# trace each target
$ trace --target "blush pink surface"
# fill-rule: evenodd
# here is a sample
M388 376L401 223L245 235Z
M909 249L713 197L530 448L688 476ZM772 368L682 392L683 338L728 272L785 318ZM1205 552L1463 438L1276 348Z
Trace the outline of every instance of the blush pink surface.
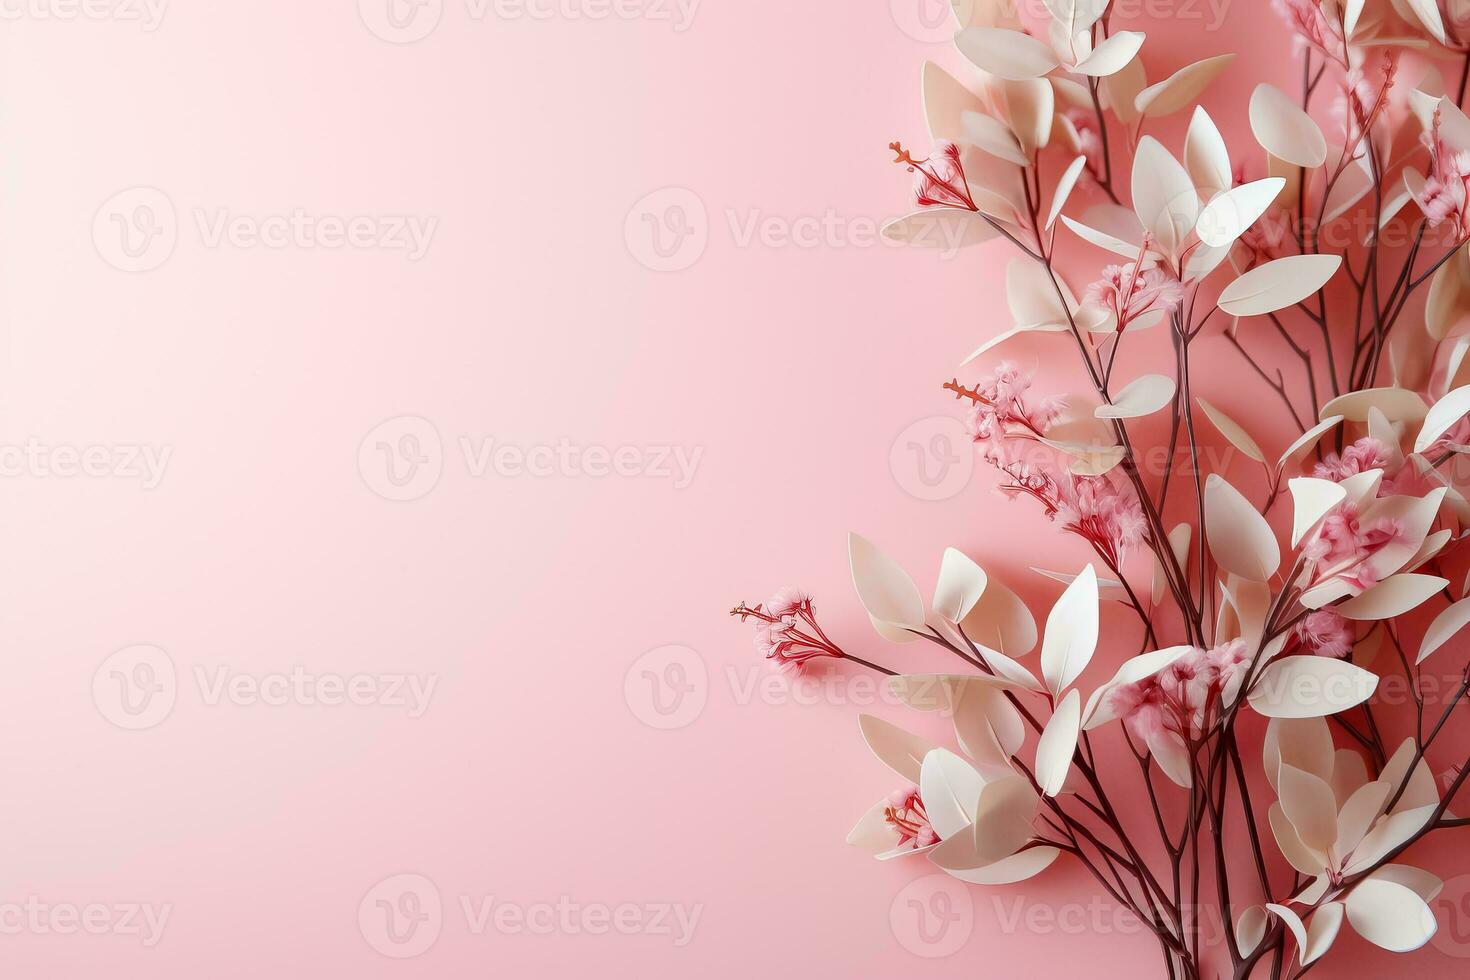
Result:
M1063 863L1023 886L936 893L926 863L875 863L841 841L860 813L896 785L857 738L858 711L909 720L848 677L794 694L771 684L729 607L791 583L812 590L833 637L908 669L942 666L928 650L884 651L850 592L843 545L849 529L867 533L928 586L945 545L962 547L1045 609L1059 590L1026 567L1074 568L1084 557L1026 506L1000 500L950 437L957 408L938 388L970 348L1007 326L999 243L948 260L876 245L872 229L908 208L908 181L883 148L892 138L925 145L918 81L926 57L958 70L935 0L793 5L704 0L681 31L677 5L648 2L641 17L593 17L596 3L490 7L445 0L436 29L411 44L384 41L372 3L170 3L154 31L117 17L56 18L65 0L35 1L6 15L2 45L0 444L169 448L168 469L152 490L123 475L67 478L25 467L0 479L0 628L7 669L0 697L0 967L15 977L516 976L1138 977L1161 973L1154 942L1107 912L1086 874ZM1248 154L1244 102L1257 79L1286 83L1288 39L1263 2L1194 5L1180 0L1120 20L1171 42L1149 45L1151 78L1210 53L1243 52L1206 98L1237 154ZM393 249L209 244L214 217L288 214L298 208L316 216L413 215L438 220L428 251L416 261ZM209 698L199 676L289 674L297 666L314 675L436 678L427 710ZM648 470L664 446L699 454L694 477L473 474L460 440L518 446L635 447ZM113 653L140 644L166 651L178 679L173 712L144 731L119 727L93 689ZM130 187L157 188L176 210L178 245L156 269L125 272L93 218ZM381 422L425 418L442 440L439 482L416 500L390 501L359 447ZM568 926L519 930L477 920L485 905L698 910L692 935ZM422 875L441 904L434 941L410 958L382 954L374 889ZM16 923L27 905L169 908L155 945L115 925L97 935ZM1464 942L1399 960L1348 937L1323 976L1464 976ZM1204 391L1244 421L1270 419L1262 397L1221 347ZM702 707L668 729L651 698L668 645ZM645 215L671 235L682 213L708 244L685 268L658 272ZM1067 350L1042 344L1015 349L1054 388L1077 385ZM1159 128L1177 150L1183 116ZM1438 845L1452 875L1470 863Z

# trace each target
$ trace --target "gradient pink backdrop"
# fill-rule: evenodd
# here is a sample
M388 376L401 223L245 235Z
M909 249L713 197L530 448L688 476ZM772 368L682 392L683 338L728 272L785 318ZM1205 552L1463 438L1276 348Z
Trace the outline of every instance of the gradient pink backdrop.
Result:
M438 27L416 43L391 44L370 31L356 2L169 3L155 31L115 16L56 19L68 0L30 0L0 21L4 339L0 378L0 445L169 447L163 481L13 472L0 479L5 683L0 688L0 902L172 906L162 941L0 929L0 968L25 977L466 976L1052 976L1081 963L1092 977L1156 976L1159 957L1148 937L1091 928L1006 929L1013 911L1091 901L1091 881L1063 864L1031 883L973 895L971 933L955 955L926 961L904 933L905 888L928 866L874 863L841 843L849 824L894 782L859 742L849 696L802 706L743 692L766 674L727 608L791 582L815 591L830 627L857 648L879 652L846 581L844 533L861 529L930 583L944 545L964 546L1043 605L1057 593L1024 566L1074 567L1083 556L1026 509L991 496L985 474L943 501L918 500L897 439L910 424L924 441L945 432L939 383L978 341L1005 327L1000 245L946 261L871 244L871 227L907 208L907 180L883 150L894 137L923 143L919 63L958 59L928 26L939 0L798 4L703 0L683 31L669 0L622 7L655 16L596 19L575 3L544 19L445 0ZM1238 145L1249 87L1287 71L1287 41L1263 2L1235 0L1217 31L1207 4L1159 1L1122 20L1192 47L1154 43L1147 59L1153 78L1197 56L1247 49L1207 102ZM424 258L378 249L208 247L195 213L267 216L297 209L328 216L407 214L438 219ZM205 703L195 669L261 675L299 667L321 675L434 674L435 696L420 719L392 708ZM666 935L473 933L459 897L512 903L678 903L702 908L690 943ZM678 447L702 453L694 478L470 475L459 437L533 445ZM118 728L93 693L93 677L113 652L138 643L162 648L178 669L178 701L166 720L141 732ZM380 956L359 927L358 906L378 882L404 872L431 879L445 906L438 941L415 959ZM383 500L358 445L382 421L427 418L443 439L441 479L419 500ZM156 187L177 211L178 247L157 269L125 273L93 219L120 191ZM652 271L636 202L666 187L688 188L704 208L705 251L680 271ZM673 731L646 725L639 657L673 643L704 669L704 710ZM1323 976L1464 976L1465 962L1435 950L1404 960L1353 944ZM1223 353L1205 385L1245 420L1265 419ZM799 230L823 221L816 246L743 240L746 223ZM1076 384L1062 359L1050 379ZM1018 348L1036 362L1057 348Z

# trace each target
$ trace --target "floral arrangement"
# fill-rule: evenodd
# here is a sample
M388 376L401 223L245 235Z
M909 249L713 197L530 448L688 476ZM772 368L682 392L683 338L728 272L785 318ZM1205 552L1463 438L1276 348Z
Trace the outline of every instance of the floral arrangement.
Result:
M1009 249L1006 290L1014 327L986 340L943 389L963 403L975 448L1006 495L1085 544L1094 560L1074 573L1041 624L1016 593L962 551L946 549L929 603L906 571L861 535L848 542L854 588L881 641L931 643L953 657L954 673L909 674L828 637L810 596L791 589L732 613L755 627L757 650L792 671L842 659L887 676L891 693L917 711L943 713L953 725L953 750L869 715L860 718L862 737L902 783L861 818L848 840L882 859L921 858L963 881L984 886L1028 880L1060 860L1077 861L1158 940L1167 977L1299 977L1327 957L1345 926L1385 950L1410 953L1433 937L1439 878L1407 860L1424 837L1470 824L1451 809L1470 772L1470 744L1452 734L1470 685L1461 631L1470 621L1469 584L1448 572L1470 523L1464 462L1470 453L1470 121L1461 109L1470 75L1470 5L1463 0L1273 0L1301 65L1299 92L1257 85L1246 109L1255 145L1232 154L1201 98L1233 56L1206 56L1150 83L1140 58L1144 33L1114 29L1108 0L1045 0L1045 23L1022 23L1010 5L957 3L956 49L973 65L963 80L925 63L922 98L932 144L925 156L894 142L895 161L913 175L919 209L885 227L887 238L919 247ZM1277 454L1194 389L1200 355L1241 358L1281 415L1267 436L1284 445ZM1080 364L1087 389L1062 396L1040 392L1026 371L994 357L1023 333ZM1138 652L1092 670L1104 602L1138 623ZM1173 374L1129 375L1125 350L1173 352ZM1191 110L1183 146L1169 148L1147 132L1157 120ZM1075 294L1059 269L1064 245L1091 283ZM1198 927L1205 907L1231 926L1212 945ZM1405 694L1398 706L1383 696L1390 675ZM1145 465L1151 448L1185 467ZM1458 679L1448 688L1425 681L1449 668ZM1141 441L1168 421L1163 447Z

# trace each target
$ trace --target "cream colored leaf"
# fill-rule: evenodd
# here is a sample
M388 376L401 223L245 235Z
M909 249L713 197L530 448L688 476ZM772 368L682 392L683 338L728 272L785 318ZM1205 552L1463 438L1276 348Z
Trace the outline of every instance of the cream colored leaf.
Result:
M1086 156L1077 156L1063 173L1057 184L1050 207L1045 227L1051 229L1071 194L1082 172L1086 162Z
M1210 421L1233 446L1255 461L1265 464L1265 455L1256 442L1241 426L1223 412L1201 397L1197 397L1196 401Z
M923 104L928 128L933 141L963 142L966 138L963 117L967 113L984 113L984 104L980 97L935 63L926 61L922 70Z
M1321 421L1306 431L1291 444L1281 456L1277 463L1278 469L1283 469L1290 462L1294 462L1305 456L1327 432L1343 421L1343 416L1327 416Z
M898 775L915 785L919 784L921 767L924 757L939 746L929 740L910 733L890 723L871 715L861 714L859 718L860 731L867 745L877 758Z
M1195 227L1196 235L1207 245L1218 247L1228 246L1253 225L1270 206L1285 185L1284 178L1270 177L1237 186L1216 195L1201 212Z
M1294 549L1307 533L1330 511L1346 498L1346 492L1337 482L1316 478L1293 478L1288 481L1288 487L1293 499L1294 506L1291 544Z
M1025 656L1035 647L1038 636L1036 623L1028 607L1008 586L994 576L990 576L984 593L959 626L974 643L992 648L1009 657Z
M1042 642L1041 665L1043 676L1053 696L1057 696L1075 681L1091 660L1097 646L1099 627L1099 600L1096 574L1090 563L1067 588L1049 613Z
M1432 37L1441 44L1448 43L1444 24L1437 2L1433 0L1406 0L1407 5Z
M1345 618L1355 620L1379 620L1392 618L1416 608L1446 586L1449 582L1441 577L1416 573L1405 573L1391 576L1358 596L1336 607L1336 611Z
M1335 714L1360 704L1373 694L1379 681L1376 675L1346 662L1308 655L1283 657L1272 662L1266 667L1248 695L1249 703L1256 712L1268 718L1310 718Z
M1073 70L1080 74L1099 77L1113 75L1125 68L1137 55L1145 39L1145 35L1140 32L1120 31L1098 44L1088 56L1077 63Z
M1430 407L1424 419L1423 425L1415 441L1414 452L1424 453L1470 412L1470 384L1452 390Z
M1301 962L1304 966L1315 962L1329 951L1337 938L1344 916L1345 906L1337 901L1320 907L1312 915L1307 931L1306 944L1301 948L1299 956Z
M1136 149L1132 174L1132 190L1134 210L1143 227L1152 232L1159 246L1166 255L1176 255L1197 220L1199 204L1197 193L1187 171L1157 140L1150 136L1144 136Z
M932 208L914 212L883 225L881 233L885 239L897 243L952 252L959 249L986 242L1000 236L1000 232L978 213L956 208Z
M1203 197L1208 197L1229 190L1233 185L1233 171L1226 146L1218 129L1204 107L1196 105L1187 133L1184 152L1184 163L1196 187Z
M1148 415L1161 410L1172 403L1176 389L1175 381L1166 375L1150 374L1135 379L1118 392L1110 404L1099 405L1093 414L1100 419L1118 418L1122 419L1135 418Z
M912 580L902 568L865 538L854 533L849 535L849 553L852 577L857 594L866 611L876 619L900 627L922 630L925 622L925 612L922 597Z
M957 49L976 66L1003 79L1022 80L1037 78L1058 67L1059 61L1049 45L1027 34L1001 28L969 27L956 35L955 42Z
M1249 270L1225 287L1218 300L1219 308L1234 316L1264 315L1294 305L1323 288L1341 266L1341 256L1333 254L1291 255L1270 261Z
M1437 923L1433 913L1426 903L1410 889L1393 881L1368 879L1358 884L1347 896L1346 907L1348 921L1357 933L1375 945L1394 952L1409 952L1420 948L1430 941L1437 930Z
M1158 117L1170 114L1198 101L1198 96L1230 62L1235 54L1224 54L1196 62L1181 69L1166 79L1143 90L1135 99L1135 108L1141 114L1148 117Z
M1206 539L1211 553L1222 569L1253 581L1267 581L1280 565L1280 551L1275 536L1265 518L1232 486L1217 474L1211 474L1206 481L1204 500L1205 509Z
M1080 733L1081 705L1079 692L1073 688L1059 703L1041 735L1037 744L1035 776L1045 796L1054 797L1061 792L1067 778Z
M947 838L966 830L974 818L974 808L985 782L982 776L968 762L943 747L928 752L922 760L917 783L930 824L941 839Z
M1326 158L1326 145L1322 132L1314 120L1275 86L1263 83L1254 90L1249 105L1249 118L1252 131L1260 145L1272 156L1301 167L1314 168L1322 166Z
M964 140L995 157L1023 167L1029 165L1029 159L1022 151L1020 145L1012 131L1002 122L986 114L979 112L966 111L962 115Z
M1320 418L1336 415L1355 422L1366 422L1372 409L1376 408L1391 422L1419 422L1426 417L1429 408L1417 392L1395 387L1381 387L1353 391L1332 399L1322 407Z
M1419 664L1470 623L1470 598L1464 598L1455 602L1437 615L1430 625L1423 638L1415 663Z
M944 553L932 607L935 613L952 622L961 622L978 602L986 587L987 577L984 571L970 558L954 548L948 548Z
M1278 788L1282 808L1303 843L1314 850L1326 853L1337 841L1338 812L1331 787L1319 777L1283 763L1280 770Z

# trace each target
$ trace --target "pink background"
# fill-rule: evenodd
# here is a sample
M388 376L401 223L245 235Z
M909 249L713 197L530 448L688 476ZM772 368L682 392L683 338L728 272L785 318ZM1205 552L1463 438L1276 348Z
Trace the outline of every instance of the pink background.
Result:
M924 146L917 78L923 58L958 64L916 0L797 4L704 0L681 32L649 1L654 16L595 19L576 3L545 20L445 1L438 27L417 43L391 44L371 32L353 2L172 3L155 31L115 18L55 19L67 0L39 0L0 29L4 340L0 380L0 444L66 447L168 446L169 466L155 489L125 475L63 477L31 467L0 478L5 676L0 697L0 965L16 977L591 975L617 977L792 975L1047 976L1073 962L1094 976L1157 976L1161 966L1150 938L1094 925L1006 927L1014 910L1085 908L1095 890L1081 870L1062 864L1029 884L971 893L972 914L955 955L928 960L903 916L928 865L875 863L841 843L848 826L895 783L856 737L859 709L910 722L903 711L854 705L867 689L838 685L806 706L745 692L768 673L726 609L790 583L812 589L831 632L861 652L907 667L942 666L928 651L883 649L847 585L844 533L862 529L911 568L927 590L945 544L963 546L1044 607L1058 591L1025 566L1075 568L1084 556L1026 508L991 496L986 473L927 502L906 444L949 433L940 383L976 343L1009 325L998 289L1006 254L997 244L948 261L873 245L871 227L907 209L908 182L883 149L895 137ZM1287 71L1287 41L1261 2L1236 2L1216 32L1208 6L1178 2L1121 21L1192 45L1153 44L1146 59L1154 79L1194 57L1250 47L1207 99L1228 135L1244 147L1243 106L1254 80ZM209 246L195 215L287 215L296 207L318 216L410 214L438 220L421 260L386 249ZM207 702L195 671L261 675L300 668L320 676L434 675L438 687L421 718L395 707ZM459 438L541 446L662 447L702 453L688 487L658 476L472 475ZM701 906L692 942L661 934L474 932L459 898L500 902ZM378 883L406 872L428 878L443 904L437 941L413 959L379 955L358 908ZM140 643L166 650L179 684L173 712L146 730L124 730L92 682L112 653ZM414 501L388 501L358 446L379 423L404 416L427 418L442 439L438 484ZM162 940L6 928L4 905L170 905ZM122 272L105 215L115 194L157 187L175 211L178 245L156 269ZM705 707L672 731L650 726L640 657L674 643ZM684 212L708 245L680 271L652 271L642 212L675 221L666 187L691 190L706 213ZM1433 949L1401 961L1353 944L1322 976L1463 976L1466 961ZM1235 390L1234 363L1220 347L1205 385L1244 420L1268 418L1264 400ZM815 246L742 238L749 221L795 230L823 221ZM1047 384L1077 385L1069 359L1058 357ZM1032 363L1064 349L1018 347ZM1184 116L1158 130L1176 146Z

